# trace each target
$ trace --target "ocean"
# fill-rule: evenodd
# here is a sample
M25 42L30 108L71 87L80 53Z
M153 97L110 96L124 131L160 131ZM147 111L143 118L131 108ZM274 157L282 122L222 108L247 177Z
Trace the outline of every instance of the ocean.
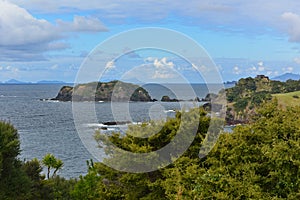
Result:
M91 155L85 148L76 131L72 111L72 102L42 101L39 99L47 99L55 97L62 85L56 84L3 85L0 85L0 120L9 122L14 125L20 135L21 147L22 152L19 159L26 160L30 160L34 158L42 159L45 154L50 153L61 159L64 163L64 167L58 174L66 178L75 178L87 173L86 160L94 159ZM174 115L174 110L180 109L181 105L177 102L161 102L129 102L129 109L130 116L133 122L140 122L155 118L165 118ZM178 84L168 84L164 86L156 84L148 84L143 87L150 93L151 97L160 100L163 95L167 95L174 98L185 100L195 99L195 95L200 98L206 97L208 90L205 84L192 84L193 91L192 94L186 85ZM97 102L95 105L98 123L87 123L82 125L89 129L96 129L102 126L104 122L115 121L110 102ZM113 107L123 107L124 103L115 103ZM186 107L195 106L194 102L187 102ZM90 102L79 102L83 105ZM111 126L112 130L119 127Z

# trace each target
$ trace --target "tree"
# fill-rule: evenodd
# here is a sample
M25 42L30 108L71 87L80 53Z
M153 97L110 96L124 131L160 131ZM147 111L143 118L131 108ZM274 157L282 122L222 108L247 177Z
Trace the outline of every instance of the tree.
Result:
M51 169L55 170L54 171L52 175L53 178L55 176L57 171L63 167L63 163L60 159L56 158L53 154L47 153L49 154L46 154L42 160L43 165L47 167L47 179L51 178L50 177L50 176Z
M17 157L20 152L20 144L19 137L17 131L11 124L4 122L0 122L0 197L3 199L22 199L24 196L24 199L29 198L30 194L30 190L31 184L30 180L26 174L21 167L22 163Z
M13 126L5 122L0 122L0 177L1 179L7 176L13 169L15 167L19 165L19 162L17 158L20 152L20 143L17 131Z
M56 160L56 161L54 165L53 166L54 169L53 176L56 176L57 171L61 169L62 169L63 165L64 165L62 161L63 160L57 159Z

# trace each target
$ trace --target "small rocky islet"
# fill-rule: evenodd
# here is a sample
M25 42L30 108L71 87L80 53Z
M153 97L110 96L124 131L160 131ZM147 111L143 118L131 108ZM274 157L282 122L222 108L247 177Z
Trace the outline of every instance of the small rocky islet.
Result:
M111 81L109 82L94 82L82 84L79 84L74 87L70 86L63 86L60 90L55 98L49 99L40 99L43 100L68 101L102 101L107 102L112 101L123 102L127 101L140 102L150 102L159 101L156 99L152 99L147 90L140 86L135 84L118 81ZM178 102L184 100L173 99L168 96L163 96L161 99L162 102ZM201 101L198 96L194 99L189 101Z
M58 93L56 97L50 100L67 101L121 101L119 102L126 101L133 101L148 102L153 101L151 97L147 91L143 88L139 86L134 84L117 81L113 81L109 82L95 82L83 84L79 84L74 87L68 86L63 86Z

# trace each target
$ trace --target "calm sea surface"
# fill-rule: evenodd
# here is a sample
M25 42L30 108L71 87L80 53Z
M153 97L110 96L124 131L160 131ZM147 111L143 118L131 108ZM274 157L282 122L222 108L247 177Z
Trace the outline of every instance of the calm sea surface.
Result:
M64 168L58 174L67 178L76 177L87 172L86 161L93 158L85 148L78 136L75 128L72 111L72 102L39 101L42 99L55 97L62 85L50 84L48 85L0 85L0 120L8 121L14 125L18 130L20 136L22 152L20 158L28 160L35 158L41 159L45 154L50 153L63 160L64 164ZM161 117L172 116L173 110L180 109L179 103L157 102L131 102L129 105L130 116L133 122L138 122L148 120L154 116L164 115ZM205 96L208 91L205 85L199 84L192 86L195 92L191 93L187 86L178 84L173 84L162 86L154 84L144 86L149 92L152 98L160 100L163 95L167 95L171 97L185 100L194 99L195 95L201 98ZM107 102L99 102L95 104L97 117L99 124L105 122L114 120L111 109L111 104ZM86 128L93 129L97 128L97 124L91 125L87 124ZM122 106L122 102L115 107Z

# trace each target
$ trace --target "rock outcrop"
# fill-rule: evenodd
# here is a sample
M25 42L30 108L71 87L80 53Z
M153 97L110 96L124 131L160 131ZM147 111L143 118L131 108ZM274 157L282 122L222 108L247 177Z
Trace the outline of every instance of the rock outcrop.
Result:
M68 101L120 101L118 102L127 101L137 101L148 102L152 100L148 92L143 88L139 86L134 84L117 81L113 81L109 82L95 82L84 84L80 84L73 87L67 86L63 86L56 97L51 100Z
M162 102L177 102L180 100L176 99L172 99L168 96L163 96L161 99Z
M56 97L50 100L70 101L72 100L73 87L69 86L63 86L60 90Z

